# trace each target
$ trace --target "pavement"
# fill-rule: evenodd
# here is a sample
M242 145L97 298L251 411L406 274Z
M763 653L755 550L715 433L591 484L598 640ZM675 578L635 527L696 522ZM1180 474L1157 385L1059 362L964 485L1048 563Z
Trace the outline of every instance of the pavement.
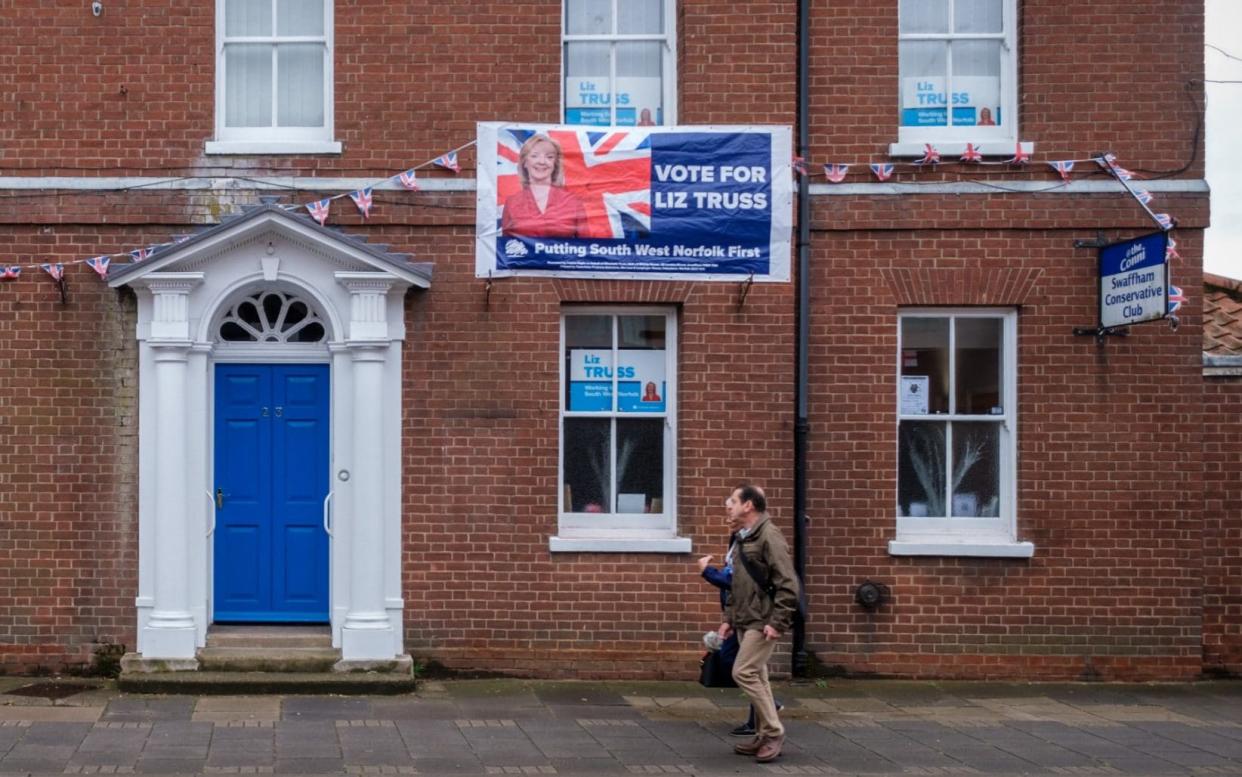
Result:
M729 730L746 716L746 701L736 690L706 689L690 683L491 680L432 680L408 696L146 696L121 694L108 682L0 677L0 774L627 775L981 775L1242 776L1242 682L1214 681L1186 684L1055 684L915 682L842 680L777 685L789 737L781 760L765 766L733 753Z

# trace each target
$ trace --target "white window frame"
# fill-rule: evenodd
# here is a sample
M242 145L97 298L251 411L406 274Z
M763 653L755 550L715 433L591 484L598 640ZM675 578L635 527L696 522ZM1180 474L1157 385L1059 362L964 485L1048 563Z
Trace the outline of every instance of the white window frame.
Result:
M951 423L955 421L997 421L1000 428L999 494L1001 498L1000 515L995 518L901 517L897 508L897 491L893 492L893 507L896 518L896 538L888 544L891 555L983 556L994 557L1031 557L1034 551L1033 544L1016 540L1017 420L1017 311L1011 308L909 308L900 311L897 324L896 383L900 388L903 321L907 318L942 318L950 320L948 348L951 404L955 395L956 357L956 319L975 318L992 318L1002 320L1002 368L1003 415L966 414L901 415L898 391L893 394L897 430L902 421L929 421ZM900 434L897 434L897 454L900 458ZM950 438L946 435L946 450L951 450Z
M563 551L688 553L691 549L691 539L677 536L677 378L678 346L677 309L663 306L572 306L560 310L558 430L557 471L558 536L550 538L550 551ZM564 502L564 434L566 418L595 418L620 419L664 418L664 444L663 511L662 515L611 513L572 513ZM633 316L662 316L665 321L665 411L658 413L603 411L569 411L566 407L566 390L570 376L566 373L566 321L571 316L610 316L613 320L613 353L618 353L616 317ZM610 436L610 477L616 480L615 434ZM617 375L614 369L612 395L615 403L617 395ZM615 482L610 501L616 504Z
M341 143L334 140L334 0L324 0L324 36L276 36L274 17L272 35L228 38L226 34L226 0L216 0L215 137L206 143L205 154L321 154L341 152ZM325 47L324 60L324 125L320 127L225 127L226 97L226 46L246 43L272 44L272 57L276 58L275 43L323 43ZM279 70L273 65L273 116L276 109L276 80ZM273 17L276 4L273 0Z
M567 69L565 51L567 44L577 42L661 42L663 51L662 72L662 89L664 120L660 126L672 126L677 123L676 20L676 0L664 0L664 34L570 35L567 30L568 20L567 4L575 0L561 0L561 51L560 108L559 121L566 124L566 85ZM616 58L614 50L610 55L609 82L615 94L616 77ZM612 17L615 23L617 16L617 6L626 0L612 0ZM614 127L616 116L616 100L610 100L610 113Z
M1003 28L1001 33L954 33L951 28L947 33L903 33L900 17L898 21L898 45L908 41L943 41L1000 40L1003 55L1000 70L1002 116L1006 117L1004 125L993 127L966 126L958 127L907 127L898 123L898 141L890 145L890 156L923 156L926 144L932 144L944 157L961 155L969 142L984 155L1013 157L1019 137L1017 87L1018 44L1017 39L1017 0L1003 0ZM952 58L951 49L946 61L946 91L952 94ZM898 67L897 104L900 112L903 75ZM1028 153L1034 152L1034 143L1023 143L1023 150ZM951 25L954 0L944 0L949 4Z

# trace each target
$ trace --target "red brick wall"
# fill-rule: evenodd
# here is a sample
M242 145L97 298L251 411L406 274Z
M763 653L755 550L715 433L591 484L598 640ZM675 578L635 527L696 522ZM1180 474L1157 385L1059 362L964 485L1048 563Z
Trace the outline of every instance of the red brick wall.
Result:
M1242 381L1235 377L1205 377L1203 445L1204 483L1204 524L1203 561L1205 573L1204 622L1204 665L1206 671L1232 675L1242 672L1242 491L1239 487L1239 475L1242 471Z

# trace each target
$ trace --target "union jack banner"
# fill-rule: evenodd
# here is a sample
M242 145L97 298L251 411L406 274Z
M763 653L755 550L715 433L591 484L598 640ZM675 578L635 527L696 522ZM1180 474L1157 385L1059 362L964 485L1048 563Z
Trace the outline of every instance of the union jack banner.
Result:
M150 247L145 248L140 248L132 250L130 254L132 261L136 263L141 262L151 257L154 253L154 249Z
M1177 250L1177 244L1173 237L1169 236L1166 249L1166 259L1172 260L1173 259L1181 259L1180 254Z
M1150 204L1154 198L1150 191L1140 189L1134 191L1134 195L1139 202L1145 205Z
M41 264L40 267L51 276L53 280L60 281L64 275L64 265L60 263L54 264Z
M458 156L456 151L451 151L433 160L434 164L443 168L448 169L456 173L460 173L460 167L458 163Z
M871 163L870 168L878 181L886 181L893 175L894 167L892 163Z
M399 179L401 184L406 190L413 191L419 191L419 186L416 179L416 169L413 168L399 174Z
M22 266L5 266L0 269L0 280L16 280L20 275L22 270Z
M1166 213L1156 213L1154 216L1158 224L1166 231L1170 230L1175 226L1172 217Z
M110 256L101 256L86 260L86 264L102 278L106 278L110 261Z
M326 225L326 222L329 216L331 203L331 198L327 198L311 203L306 206L313 218L322 226Z
M1179 309L1185 303L1189 301L1181 288L1170 283L1168 290L1168 313L1172 313Z
M1111 153L1107 153L1095 160L1100 167L1107 169L1112 168L1116 163L1116 156Z
M799 156L794 156L792 159L792 169L798 174L804 176L808 174L808 168L804 159Z
M916 164L920 165L933 164L938 164L940 161L940 155L937 149L929 143L925 145L924 155Z
M1070 175L1074 167L1074 161L1065 160L1067 161L1054 161L1048 163L1059 175L1064 182L1070 183Z
M367 188L355 191L349 195L365 219L369 217L369 212L373 205L372 192L372 187Z
M1126 181L1132 180L1134 178L1134 174L1129 170L1119 166L1113 165L1111 169L1113 173L1119 180Z
M1008 160L1007 163L1012 164L1027 164L1030 160L1030 154L1023 150L1021 142L1016 143L1015 156Z
M964 163L977 163L983 160L983 154L971 143L967 143L965 150L959 160Z
M833 183L839 183L844 180L850 165L846 164L825 164L824 168L827 179Z
M620 129L615 131L549 130L545 134L561 146L564 187L582 202L586 218L586 234L579 237L596 238L622 238L629 234L649 234L651 227L651 153L650 134L640 129ZM536 132L523 128L497 132L497 196L500 203L523 188L517 169L521 147Z

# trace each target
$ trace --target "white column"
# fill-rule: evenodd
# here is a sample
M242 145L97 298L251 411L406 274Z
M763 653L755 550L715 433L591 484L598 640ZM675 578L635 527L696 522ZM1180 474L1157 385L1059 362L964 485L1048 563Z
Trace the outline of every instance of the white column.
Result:
M154 437L154 514L152 524L154 554L153 607L143 633L143 658L194 660L196 647L196 631L189 600L189 537L188 472L186 406L187 359L190 347L187 313L189 292L202 280L189 274L169 274L165 277L149 276L146 285L153 295L154 311L148 343L153 353L156 414Z
M393 278L341 273L337 278L351 292L351 320L347 343L352 359L352 395L353 456L350 479L352 496L347 525L350 536L350 600L342 630L341 646L343 662L394 660L396 639L385 608L383 535L386 482L382 441L384 437L384 374L389 347L385 297L393 282Z

